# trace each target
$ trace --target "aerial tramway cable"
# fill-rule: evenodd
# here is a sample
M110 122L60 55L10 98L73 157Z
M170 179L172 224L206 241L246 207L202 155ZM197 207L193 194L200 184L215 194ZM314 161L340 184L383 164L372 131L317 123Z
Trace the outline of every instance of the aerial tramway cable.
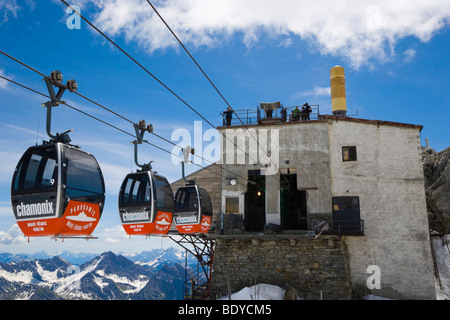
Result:
M258 146L263 150L266 155L270 160L273 164L273 162L268 155L267 150L263 149L258 140L254 136L252 132L250 132L246 124L242 120L229 103L210 78L205 72L199 64L186 47L175 33L173 30L161 15L153 4L148 0L146 0L147 2L168 29L180 45L191 59L205 77L211 85L230 109L231 109L241 123L247 131L256 142Z
M61 101L61 104L66 106L93 119L121 132L132 137L136 137L134 135L118 127L99 118L94 116L71 105L64 101ZM47 98L51 97L27 86L17 82L4 76L0 75L0 78L6 81L10 82L27 90L40 95ZM151 146L169 154L172 154L172 152L150 142L146 141L143 142ZM223 176L222 174L212 170L211 171L208 167L204 167L196 163L192 163L200 168L211 172L218 175ZM164 138L154 133L151 134L182 149L181 147L171 141ZM221 168L224 170L245 180L247 179L225 168ZM207 160L197 155L193 155L200 158L205 161L209 162L213 165L218 165ZM183 159L178 155L174 155L178 158ZM23 65L28 67L26 64L19 62ZM95 103L99 106L101 104ZM0 53L4 53L1 50ZM36 70L30 67L29 67L31 69ZM40 74L37 70L36 72Z
M71 7L65 0L59 0L63 3L68 7L72 8L72 10L94 29L130 59L155 80L173 95L185 105L198 115L201 118L209 124L213 129L217 128L213 124L202 115L194 108L177 94L140 63L128 53L115 42L104 33L100 30L92 23L79 12L76 9ZM233 141L225 135L223 136L230 141L248 157L257 163L257 160L253 159L246 151L241 148ZM257 141L257 142L259 146L259 142Z
M93 100L83 95L78 92L73 92L82 98L96 105L113 114L134 125L134 122L121 115L116 112ZM65 103L65 102L61 104L63 104L98 121L103 123L133 137L133 135L117 127L106 122L87 113ZM46 78L47 76L41 72L25 63L0 50L0 53L27 68ZM15 84L23 87L29 90L44 96L49 97L35 90L17 83L13 80L2 77L2 78ZM182 147L167 139L153 132L151 134L181 149L182 151ZM222 167L223 170L229 172L237 177L241 178L245 181L248 181L248 179L226 168ZM217 164L210 161L200 156L193 154L193 156L198 158L213 165L217 166ZM153 144L146 142L148 144L170 154L173 153ZM198 164L194 163L194 165L218 174L218 173L210 170L206 167L203 167ZM244 186L246 185L239 182L238 183ZM177 157L182 158L180 156L176 155ZM222 177L224 175L220 174Z

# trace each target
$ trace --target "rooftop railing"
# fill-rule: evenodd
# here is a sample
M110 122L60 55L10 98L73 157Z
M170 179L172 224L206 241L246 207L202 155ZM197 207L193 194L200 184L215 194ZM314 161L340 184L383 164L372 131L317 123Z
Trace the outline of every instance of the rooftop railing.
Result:
M314 120L318 120L320 115L319 109L319 105L310 105L311 109L311 113L301 113L303 106L295 106L287 108L284 116L282 109L283 107L280 103L280 107L271 110L266 110L259 106L253 109L242 109L233 111L231 119L227 122L226 112L220 112L223 120L222 126L252 125L270 123L280 123L305 121ZM297 108L300 112L299 116L295 117L296 112L294 110Z

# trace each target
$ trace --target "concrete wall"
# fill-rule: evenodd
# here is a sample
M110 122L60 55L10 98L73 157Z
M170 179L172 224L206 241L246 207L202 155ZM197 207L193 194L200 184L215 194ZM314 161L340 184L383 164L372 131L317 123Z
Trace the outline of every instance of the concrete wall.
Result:
M360 294L372 293L388 297L404 299L435 299L435 294L432 259L430 247L423 172L420 145L420 128L391 125L380 125L348 121L331 121L329 127L330 151L331 189L332 196L358 196L360 201L360 211L365 227L365 236L344 238L348 248L352 281L355 291ZM381 289L368 290L366 283L367 279L371 274L366 271L369 265L377 265L381 272ZM357 161L342 162L342 146L357 146Z
M280 171L288 169L295 169L297 173L297 187L301 190L307 190L308 218L308 223L316 218L321 219L324 215L330 218L331 198L331 184L329 163L330 159L329 150L328 121L316 121L310 123L292 124L288 123L281 125L259 126L252 135L248 135L244 151L249 152L243 164L239 164L236 156L233 162L227 161L227 156L222 156L223 168L229 171L223 171L222 188L222 211L225 212L224 202L227 196L240 197L240 213L244 215L244 195L247 189L248 170L255 170L260 169L265 170L265 166L260 166L259 162L265 163L266 152L270 155L271 159L270 165L277 164ZM266 223L280 224L280 173L266 176ZM237 127L221 128L221 133L229 138L222 138L222 151L230 153L230 149L226 149L235 142L238 146L237 139L243 137L244 129ZM269 140L260 140L259 129L268 130L267 136L273 131L278 131L279 141L273 143ZM234 186L229 185L229 178L236 178L238 183ZM251 148L256 148L259 152L256 157ZM243 151L235 147L233 152L238 153ZM259 139L257 143L253 137Z

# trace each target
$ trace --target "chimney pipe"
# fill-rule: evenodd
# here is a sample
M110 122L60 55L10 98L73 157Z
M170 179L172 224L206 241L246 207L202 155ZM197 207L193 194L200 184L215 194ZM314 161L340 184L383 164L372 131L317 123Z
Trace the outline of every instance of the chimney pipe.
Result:
M336 66L330 69L330 80L331 94L332 114L338 116L346 116L347 109L346 102L345 77L344 68L340 66Z

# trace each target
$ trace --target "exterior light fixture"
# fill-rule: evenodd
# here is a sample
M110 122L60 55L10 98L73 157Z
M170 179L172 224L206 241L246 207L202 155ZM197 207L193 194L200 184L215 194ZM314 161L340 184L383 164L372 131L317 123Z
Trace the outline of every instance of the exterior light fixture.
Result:
M237 182L236 179L234 179L234 178L230 180L230 185L234 186L234 184L235 186Z

